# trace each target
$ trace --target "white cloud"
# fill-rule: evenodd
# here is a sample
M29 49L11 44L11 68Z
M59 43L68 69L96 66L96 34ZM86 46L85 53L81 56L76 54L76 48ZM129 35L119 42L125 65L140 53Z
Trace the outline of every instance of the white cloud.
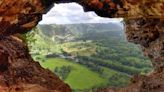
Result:
M67 3L63 4L55 4L55 5L47 14L43 16L43 20L39 23L42 24L66 24L81 23L105 23L112 22L121 23L119 22L123 19L119 18L121 19L116 18L118 19L103 18L98 16L93 12L84 12L83 8L79 4L73 3Z

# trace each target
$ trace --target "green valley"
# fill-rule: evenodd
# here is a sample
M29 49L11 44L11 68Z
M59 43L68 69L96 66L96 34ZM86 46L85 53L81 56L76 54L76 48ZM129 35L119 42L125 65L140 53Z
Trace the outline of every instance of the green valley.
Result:
M43 67L49 69L56 74L63 80L70 85L74 92L86 92L93 91L99 88L110 87L122 87L127 86L129 82L131 77L136 74L144 74L152 70L152 66L148 58L144 57L139 47L133 44L126 41L125 36L123 30L119 25L112 23L102 23L100 24L96 23L94 24L80 24L58 25L38 25L34 32L26 34L26 40L29 44L30 51L32 55L35 60L40 62ZM30 37L34 40L28 40L28 37Z

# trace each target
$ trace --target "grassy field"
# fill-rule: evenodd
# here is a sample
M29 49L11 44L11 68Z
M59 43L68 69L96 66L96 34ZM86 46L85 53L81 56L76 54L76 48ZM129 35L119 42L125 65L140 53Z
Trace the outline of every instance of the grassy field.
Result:
M73 69L70 73L66 80L64 81L67 83L75 90L80 90L89 89L96 86L100 86L107 83L106 79L101 78L99 74L94 72L83 66L64 59L56 58L51 58L53 59L48 59L44 62L40 62L41 65L45 68L47 68L51 70L52 71L54 71L55 67L60 67L68 65L73 67Z
M72 54L72 55L76 54L75 55L77 54L83 56L89 56L93 54L97 54L96 53L95 49L96 51L96 45L91 42L87 41L89 42L77 41L79 42L71 42L63 43L61 46L62 49L68 53Z

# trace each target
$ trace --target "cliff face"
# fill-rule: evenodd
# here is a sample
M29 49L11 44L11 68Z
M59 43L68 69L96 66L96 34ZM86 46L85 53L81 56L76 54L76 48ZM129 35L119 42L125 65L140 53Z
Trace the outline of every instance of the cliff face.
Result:
M148 75L142 76L136 76L132 79L132 83L126 88L114 89L106 88L108 89L99 90L99 92L164 92L164 50L164 35L163 37L164 31L164 10L163 12L164 4L164 0L18 0L0 0L0 91L3 92L69 92L71 91L69 86L61 81L61 80L48 70L43 69L38 63L34 62L28 52L26 45L21 40L14 36L14 34L19 33L23 33L28 31L32 29L41 19L42 14L47 12L50 9L54 2L76 2L84 6L85 11L95 11L99 16L108 17L121 17L125 18L127 39L130 41L141 45L146 56L150 57L152 61L154 67L154 71Z

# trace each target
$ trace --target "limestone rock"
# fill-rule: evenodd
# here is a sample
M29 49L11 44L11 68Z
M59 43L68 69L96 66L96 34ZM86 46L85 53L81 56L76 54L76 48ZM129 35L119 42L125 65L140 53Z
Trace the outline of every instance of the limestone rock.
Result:
M12 38L13 37L5 37L1 39L0 40L0 56L2 56L0 59L1 59L0 66L0 89L4 90L4 92L71 92L71 90L69 86L61 81L57 76L52 73L52 72L41 67L38 62L33 61L33 60L29 54L29 52L25 44Z
M132 18L143 18L141 17L148 18L162 18L164 17L164 13L163 9L164 5L164 1L162 0L75 0L78 2L83 5L85 10L88 11L95 11L98 15L106 17L115 17Z

